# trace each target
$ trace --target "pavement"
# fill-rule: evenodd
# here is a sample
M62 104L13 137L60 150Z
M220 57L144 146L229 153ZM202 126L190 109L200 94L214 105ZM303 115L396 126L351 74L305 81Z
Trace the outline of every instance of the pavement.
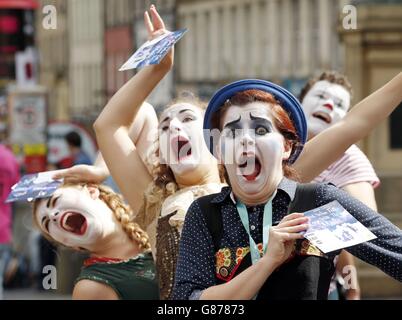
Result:
M52 290L39 290L31 288L26 289L12 289L4 291L4 300L71 300L71 295L66 295L60 294Z
M31 288L26 289L19 289L5 290L4 295L4 300L71 300L71 295L66 295L60 294L52 290L39 290ZM380 297L376 298L371 297L364 300L402 300L402 297L386 297L388 298Z

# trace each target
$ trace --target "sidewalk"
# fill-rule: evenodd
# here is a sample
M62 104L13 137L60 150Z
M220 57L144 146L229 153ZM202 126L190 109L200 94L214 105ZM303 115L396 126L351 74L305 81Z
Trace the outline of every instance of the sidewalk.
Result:
M13 289L11 290L5 290L4 293L4 300L71 300L71 295L64 295L58 294L51 290L46 291L42 290L41 291L34 289Z

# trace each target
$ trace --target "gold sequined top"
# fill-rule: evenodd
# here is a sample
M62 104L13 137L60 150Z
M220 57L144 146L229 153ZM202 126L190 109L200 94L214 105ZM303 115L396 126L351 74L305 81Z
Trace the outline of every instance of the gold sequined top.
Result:
M211 194L219 193L224 185L220 183L212 183L204 185L188 187L181 189L172 195L168 197L161 203L151 204L145 200L143 205L136 218L136 222L148 233L154 258L155 258L160 290L161 299L169 299L170 297L174 282L174 275L178 253L179 240L187 211L193 201L200 197Z

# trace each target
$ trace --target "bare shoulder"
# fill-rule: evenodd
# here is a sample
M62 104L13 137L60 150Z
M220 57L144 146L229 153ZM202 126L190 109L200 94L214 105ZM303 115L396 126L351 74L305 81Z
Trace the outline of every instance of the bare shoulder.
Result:
M118 300L119 298L116 292L109 286L95 281L89 280L84 279L77 282L74 288L72 296L73 300Z

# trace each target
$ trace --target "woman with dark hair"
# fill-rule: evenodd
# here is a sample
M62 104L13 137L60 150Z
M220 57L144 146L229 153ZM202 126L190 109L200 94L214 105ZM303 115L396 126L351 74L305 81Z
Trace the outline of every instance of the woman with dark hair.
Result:
M340 251L325 254L304 238L301 232L308 230L308 220L301 212L316 208L336 200L357 219L377 236L375 240L347 248L349 252L382 270L402 282L402 232L383 217L346 193L332 186L323 184L299 184L293 180L293 171L289 166L297 159L307 138L306 121L299 101L283 88L263 80L243 80L228 85L218 91L210 101L204 120L204 129L211 130L218 129L220 133L218 142L209 148L224 166L230 187L223 188L221 193L198 198L188 210L181 238L173 299L251 299L255 297L262 299L327 299L329 285L334 269L333 261Z

